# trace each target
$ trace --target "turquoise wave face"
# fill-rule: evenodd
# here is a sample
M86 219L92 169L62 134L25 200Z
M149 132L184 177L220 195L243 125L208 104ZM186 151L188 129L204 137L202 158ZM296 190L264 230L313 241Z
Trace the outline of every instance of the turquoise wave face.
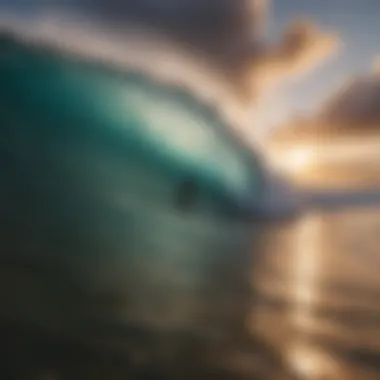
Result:
M249 275L250 246L251 231L243 216L245 207L253 208L261 202L263 184L258 161L229 134L225 126L212 111L181 90L164 86L136 73L126 73L21 44L6 38L0 42L0 104L2 208L3 242L13 262L32 262L40 282L44 277L43 296L37 296L31 316L39 320L49 318L56 321L104 316L167 327L192 325L210 320L225 319L227 311L220 312L225 299L240 290ZM45 316L47 299L57 307L49 309L50 317ZM61 316L54 315L53 309Z

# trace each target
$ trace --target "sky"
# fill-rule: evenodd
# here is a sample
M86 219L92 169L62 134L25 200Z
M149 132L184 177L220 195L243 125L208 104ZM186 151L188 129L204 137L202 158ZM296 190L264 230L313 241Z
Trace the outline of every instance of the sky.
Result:
M270 7L269 18L267 28L268 34L272 39L279 35L284 27L293 19L299 17L305 17L310 19L314 22L323 30L330 30L337 34L342 42L339 52L332 57L308 76L303 78L285 89L272 99L273 107L277 108L277 115L273 116L276 121L299 112L309 112L316 109L332 91L336 90L348 78L367 73L370 69L374 59L380 52L378 37L380 33L380 1L376 0L274 0Z
M174 0L175 4L191 4L191 7L201 9L206 4L213 6L225 4L227 14L231 15L231 9L237 4L256 3L256 14L246 25L250 28L263 21L266 26L263 34L269 47L256 64L265 69L255 76L264 78L265 86L269 88L265 82L274 78L275 84L278 76L290 71L292 80L275 87L260 99L259 107L255 109L257 118L253 118L253 123L262 124L264 131L271 126L279 126L284 124L295 115L304 113L309 114L318 113L321 105L349 79L369 73L375 57L380 56L377 39L380 34L380 0L240 0L209 1L199 0ZM89 1L79 0L0 0L0 6L16 8L30 14L36 5L59 4L98 4L114 10L113 14L118 14L121 7L133 7L135 2L120 0L93 0ZM309 25L287 38L283 31L297 18L309 20L317 26L318 30L310 36ZM340 41L340 48L330 54L329 39L323 35L332 32ZM214 32L215 37L220 39L220 30L215 19L207 19L209 23L209 30ZM173 4L172 0L145 0L146 7L159 4ZM368 98L368 93L380 94L379 76L376 81L376 91L362 91L372 104L374 100ZM182 15L183 19L196 29L196 18ZM235 35L239 39L244 41L248 36L243 29ZM242 23L247 22L243 12L236 12ZM347 108L344 101L340 103L339 113ZM227 50L223 56L227 57L231 54ZM320 50L317 59L314 52ZM307 76L303 73L306 66ZM216 44L221 42L214 40ZM311 72L309 66L313 66Z
M279 91L269 100L265 108L275 109L272 118L267 121L276 125L280 141L288 141L291 152L295 153L294 164L304 167L312 155L312 160L318 161L323 167L312 173L320 175L316 180L326 185L327 177L332 181L343 181L346 185L352 182L356 186L378 186L379 181L380 91L380 47L378 41L380 34L380 0L274 0L272 4L267 27L271 39L278 37L285 26L294 18L305 17L312 20L322 30L328 30L339 36L341 46L338 51L327 59L315 70ZM315 148L297 151L294 147L301 146L308 141ZM326 149L329 142L332 149ZM306 116L300 119L293 117Z

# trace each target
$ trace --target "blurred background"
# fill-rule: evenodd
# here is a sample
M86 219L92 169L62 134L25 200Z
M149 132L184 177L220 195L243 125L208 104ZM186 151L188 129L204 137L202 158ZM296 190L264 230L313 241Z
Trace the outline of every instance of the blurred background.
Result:
M268 160L275 169L298 186L323 189L350 188L359 190L380 187L380 66L378 37L380 33L380 2L376 0L274 0L270 2L253 0L256 10L256 21L260 28L255 32L262 45L265 57L258 66L257 76L261 85L259 94L252 111L252 128L243 132L262 145ZM378 274L380 263L380 206L376 207L325 213L307 213L297 219L269 228L262 261L253 271L252 277L258 290L258 306L249 319L249 330L284 351L288 367L304 380L371 380L380 379L380 278ZM34 13L34 2L19 2L19 11L26 15ZM11 1L0 0L0 4L10 8L15 6Z
M298 220L270 233L271 238L275 237L267 247L267 261L258 274L262 297L259 315L253 322L254 328L279 344L288 352L289 364L305 379L378 379L380 375L380 281L377 275L380 255L380 207L337 212L307 214ZM323 189L346 188L359 189L378 188L380 183L380 84L377 36L379 32L380 3L374 0L340 0L324 1L278 0L272 2L268 28L269 36L276 36L283 25L296 16L307 16L323 28L335 31L340 43L333 52L306 77L294 77L275 91L268 92L262 101L261 112L265 133L268 152L274 163L300 186Z

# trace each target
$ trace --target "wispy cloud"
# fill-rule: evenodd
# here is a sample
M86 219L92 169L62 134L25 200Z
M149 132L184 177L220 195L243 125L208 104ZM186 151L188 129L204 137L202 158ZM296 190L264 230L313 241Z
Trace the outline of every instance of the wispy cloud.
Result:
M269 45L264 42L265 25L268 19L269 7L269 0L112 0L38 0L22 1L0 0L0 8L19 10L27 7L29 15L35 15L66 11L102 22L123 27L134 21L150 25L179 39L189 47L205 52L214 63L227 71L232 80L245 87L250 96L256 95L255 100L260 99L260 91L280 82L285 78L296 77L307 73L328 58L338 45L337 37L321 31L308 21L298 21L289 26L277 44Z
M338 36L318 30L314 24L307 20L299 20L292 23L284 33L280 42L277 46L268 47L258 59L260 71L259 72L263 77L264 83L276 83L279 79L291 77L298 77L308 73L319 65L325 62L340 46Z

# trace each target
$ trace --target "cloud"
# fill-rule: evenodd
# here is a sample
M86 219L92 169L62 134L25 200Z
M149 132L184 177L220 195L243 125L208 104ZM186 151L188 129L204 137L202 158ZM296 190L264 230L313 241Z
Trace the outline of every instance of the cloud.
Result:
M298 21L289 26L278 43L270 46L264 42L264 33L269 11L269 0L108 0L42 0L18 1L16 5L10 0L2 0L0 7L20 9L27 7L28 14L46 13L66 10L114 25L124 26L131 22L143 22L174 36L188 47L203 51L213 63L225 72L224 76L228 77L242 87L242 91L252 97L255 89L262 90L278 83L287 78L306 74L323 62L337 48L337 39L333 35L319 31L309 21Z
M322 104L313 116L302 118L295 118L286 125L282 126L273 134L272 138L279 141L297 139L333 138L348 139L355 137L363 137L373 135L380 135L380 81L379 58L373 60L372 71L366 75L350 78L337 89L332 92Z
M299 20L292 23L285 32L279 44L269 48L259 58L260 75L265 76L265 84L272 81L276 82L279 78L298 77L308 73L322 63L334 53L340 47L338 37L333 34L320 31L316 28L314 24L306 20Z
M335 132L346 134L360 134L365 133L380 132L380 76L379 72L374 72L369 75L353 79L346 83L344 87L331 96L322 107L317 117L320 124L328 126Z

